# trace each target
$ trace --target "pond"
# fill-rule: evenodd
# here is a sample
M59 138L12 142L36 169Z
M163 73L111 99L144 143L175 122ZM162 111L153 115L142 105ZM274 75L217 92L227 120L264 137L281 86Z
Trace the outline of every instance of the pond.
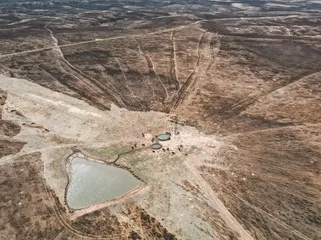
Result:
M134 189L140 184L140 181L128 171L111 165L107 165L87 160L76 156L71 162L71 166L69 174L71 181L68 186L66 199L68 206L74 209L82 209L90 206L99 203L121 197L122 196Z

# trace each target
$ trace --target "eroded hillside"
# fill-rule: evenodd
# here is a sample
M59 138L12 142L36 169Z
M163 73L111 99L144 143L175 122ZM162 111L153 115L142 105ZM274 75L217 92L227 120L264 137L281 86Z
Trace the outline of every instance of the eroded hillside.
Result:
M1 235L8 239L71 239L313 239L321 237L321 51L321 1L293 2L276 1L234 2L206 1L115 1L2 1L0 3L0 130L1 212ZM68 185L68 158L80 153L89 159L107 164L115 163L133 172L143 183L139 188L119 199L104 202L79 211L69 208L65 198L65 191ZM149 148L156 134L168 131L173 133L171 141L163 143L163 149L156 151Z

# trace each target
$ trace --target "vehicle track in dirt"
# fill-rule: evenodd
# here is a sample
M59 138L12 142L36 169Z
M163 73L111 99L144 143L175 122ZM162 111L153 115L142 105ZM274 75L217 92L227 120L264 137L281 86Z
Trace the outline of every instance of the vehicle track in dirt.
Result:
M122 85L130 92L132 96L134 101L140 105L140 106L144 108L142 109L148 108L141 102L143 102L143 98L142 100L141 98L136 96L129 86L128 83L129 81L123 68L120 63L119 59L116 56L115 59L117 63L122 74L122 75L124 82L124 84L122 81ZM120 94L118 90L116 89L119 94Z
M88 234L82 233L81 231L74 229L71 225L66 222L64 218L64 214L62 213L57 205L55 198L52 194L51 189L48 187L46 182L44 178L42 178L43 184L44 189L46 193L46 195L55 215L61 226L63 226L64 230L63 230L54 238L55 240L60 239L63 237L63 233L65 230L73 234L78 237L88 239L119 239L119 237L128 235L128 233L119 234L111 235L113 236L108 236ZM47 150L63 148L74 146L76 144L65 144L61 145L33 150L23 154L18 154L13 157L10 158L3 162L2 160L1 164L9 163L7 162L10 160L15 159L23 156L26 155ZM145 148L139 148L141 149L137 149L130 151L124 152L120 154L118 154L116 159L114 161L118 160L121 156L129 153L144 149L147 149ZM96 145L93 143L89 145L91 146ZM97 145L101 145L101 142L100 144Z
M287 129L292 128L304 127L307 125L301 124L296 124L298 125L282 126L269 128L256 130L240 132L231 133L227 136L238 136L246 134L251 134L260 133L269 132L277 130ZM320 125L321 123L321 122L317 123L313 123L312 125Z
M170 78L174 83L176 91L179 91L180 87L180 83L178 78L177 69L176 51L175 38L175 30L173 30L170 36L170 40L172 44L171 46L170 63Z
M168 91L160 77L157 73L154 65L152 60L148 54L143 50L141 45L139 41L133 36L133 38L137 44L138 46L139 52L144 56L148 66L149 70L149 72L155 76L163 88L165 92L166 96L165 102L169 97Z
M79 74L86 79L92 80L91 81L87 83L86 81L80 79L81 81L99 95L103 94L99 91L104 90L106 90L104 92L108 94L111 98L112 99L114 99L115 103L118 103L118 105L123 107L125 108L129 107L125 104L125 100L124 98L114 85L109 81L108 82L115 91L114 93L112 90L111 89L104 85L100 83L96 80L86 74L76 67L72 65L69 61L65 60L65 62L70 69ZM115 93L115 92L118 93L118 97ZM98 88L97 90L94 87L97 87ZM91 84L95 85L93 86Z
M52 208L56 217L56 218L63 227L69 232L77 236L82 238L93 239L104 239L108 240L113 239L119 239L120 236L124 236L128 234L117 234L110 236L106 237L106 236L87 234L83 233L80 231L75 229L64 220L63 214L59 209L55 201L54 196L51 195L50 190L46 185L46 183L44 179L43 178L44 189L45 189L48 200L49 201Z
M246 205L256 211L268 217L273 221L277 223L283 227L287 229L292 233L302 239L307 240L313 240L300 232L294 229L290 226L281 220L275 217L271 214L256 206L255 206L244 199L242 198L238 195L229 191L226 187L222 186L221 187L227 190L232 195L236 198L243 202ZM321 232L319 232L320 234L321 236Z
M58 40L54 35L52 31L48 26L49 24L50 26L50 22L46 22L45 29L48 30L55 46L51 49L56 51L58 52L60 57L63 61L70 69L79 74L86 79L92 80L90 81L92 82L88 83L80 78L79 78L74 74L71 75L76 78L80 81L82 82L89 88L93 91L100 95L101 94L99 90L106 88L99 83L98 85L98 82L87 75L82 71L78 68L69 62L65 57ZM117 100L118 103L124 107L127 107L124 101L123 97L115 87L111 84L114 89L118 94L120 96L116 96L114 92L107 88L106 90L110 93L108 94L110 97L114 97L114 100ZM98 86L97 90L94 86ZM60 64L61 68L64 68L61 66ZM93 83L94 85L93 87L92 85Z
M291 86L308 77L312 75L320 73L321 71L317 71L315 72L306 74L301 74L298 78L294 80L289 83L284 84L280 84L279 86L271 88L269 90L254 94L251 94L244 98L240 99L234 103L227 107L222 108L219 112L220 115L223 115L228 118L238 115L242 112L246 110L249 106L251 106L257 102L264 97L265 97L270 94L281 89Z
M185 165L195 177L203 191L202 192L207 195L209 205L219 212L222 218L231 229L239 234L240 238L240 239L249 240L254 240L253 238L242 226L233 216L224 205L218 197L217 195L203 178L193 166L186 161L184 163Z
M183 101L185 98L189 93L190 88L194 83L196 81L196 77L200 63L201 54L200 50L201 46L201 43L206 32L204 31L201 35L199 39L197 52L198 54L198 55L195 68L193 71L186 80L182 87L177 91L176 96L174 99L171 111L175 110Z
M114 37L99 39L92 40L80 42L63 44L59 45L60 48L75 46L85 44L101 42L114 40L127 38L132 37L144 37L150 35L155 35L163 33L172 32L176 30L178 30L189 27L192 27L202 21L197 21L192 23L175 27L173 28L167 28L165 29L152 32L145 33L139 34L128 34ZM55 46L49 46L47 47L41 48L24 51L6 54L0 55L0 59L3 58L20 55L23 54L33 53L46 50L51 50L57 47Z
M217 56L218 56L220 49L221 44L219 35L217 34L216 33L217 43L215 47L214 46L214 35L212 36L210 44L211 54L211 60L206 70L206 73L214 64Z
M155 90L152 83L151 84L150 78L150 74L153 73L152 67L151 66L147 58L145 53L143 51L140 44L136 39L137 38L133 37L135 42L137 43L139 52L145 59L147 66L149 70L149 73L147 77L147 81L149 86L150 87L153 94L152 95L153 99L156 100L155 95ZM145 77L143 76L142 76L143 78ZM141 72L140 74L142 75Z

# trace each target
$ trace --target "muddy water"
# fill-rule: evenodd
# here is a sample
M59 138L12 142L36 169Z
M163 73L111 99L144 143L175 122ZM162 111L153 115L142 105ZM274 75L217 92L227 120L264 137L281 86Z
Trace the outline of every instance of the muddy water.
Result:
M77 157L72 160L70 172L69 172L71 180L67 190L67 204L74 209L81 209L102 202L120 197L124 195L139 185L140 181L127 171L116 167L86 160L82 158Z

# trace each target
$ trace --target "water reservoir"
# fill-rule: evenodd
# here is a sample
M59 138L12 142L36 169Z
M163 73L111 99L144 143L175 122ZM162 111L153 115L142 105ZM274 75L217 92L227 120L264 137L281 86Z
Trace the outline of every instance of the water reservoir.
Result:
M128 171L111 165L107 165L87 160L83 158L76 157L71 162L71 166L69 174L70 182L67 191L66 200L70 208L75 209L80 209L88 207L95 204L121 197L135 188L140 184L140 181L136 178Z
M157 136L158 140L163 141L171 140L170 139L170 135L166 133L165 134L161 134Z

